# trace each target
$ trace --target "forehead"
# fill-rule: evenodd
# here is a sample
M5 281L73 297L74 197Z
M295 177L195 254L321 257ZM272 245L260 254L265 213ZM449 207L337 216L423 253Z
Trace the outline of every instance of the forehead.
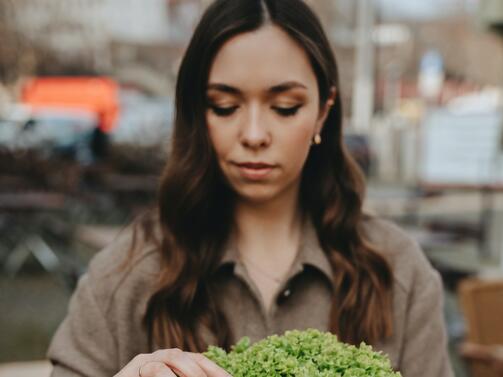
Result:
M262 89L281 82L292 81L299 81L311 90L316 90L316 78L306 53L300 45L278 26L272 25L266 25L255 31L240 34L232 38L224 44L218 52L214 60L210 71L209 82L214 83L224 83L236 86L244 90Z

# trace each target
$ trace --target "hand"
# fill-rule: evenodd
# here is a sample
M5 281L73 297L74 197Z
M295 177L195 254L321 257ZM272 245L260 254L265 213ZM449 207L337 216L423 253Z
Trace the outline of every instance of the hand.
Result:
M177 348L154 351L154 353L137 355L118 373L113 377L214 377L232 377L223 369L203 355L198 353L184 352Z

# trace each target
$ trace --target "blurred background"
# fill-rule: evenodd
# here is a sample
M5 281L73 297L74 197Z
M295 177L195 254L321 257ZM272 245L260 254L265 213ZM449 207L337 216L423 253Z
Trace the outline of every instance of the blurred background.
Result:
M65 314L70 295L92 256L113 239L120 229L154 202L158 174L163 164L172 127L173 91L178 65L199 16L210 1L198 0L0 0L0 376L47 376L50 369L44 357L50 338ZM485 345L503 344L503 134L503 0L309 0L323 22L338 59L345 110L345 141L367 176L368 190L365 206L367 211L397 222L419 242L430 261L443 277L446 298L445 309L451 356L457 376L497 376L485 365L460 355L460 345L467 341Z

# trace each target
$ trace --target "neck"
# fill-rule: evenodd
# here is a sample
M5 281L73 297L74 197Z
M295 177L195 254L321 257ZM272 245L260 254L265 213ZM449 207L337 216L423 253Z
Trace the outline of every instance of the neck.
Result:
M235 208L235 224L239 250L244 255L256 259L261 259L267 256L270 261L271 253L276 254L277 258L282 259L286 257L285 253L291 253L291 251L298 243L300 239L300 232L302 224L302 217L298 202L299 189L297 188L264 203L254 203L238 201Z

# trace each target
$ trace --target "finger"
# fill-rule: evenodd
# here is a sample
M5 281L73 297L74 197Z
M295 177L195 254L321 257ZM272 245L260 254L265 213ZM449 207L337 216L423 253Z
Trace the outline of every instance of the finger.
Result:
M167 369L163 371L156 375L154 376L157 377L179 377L168 367Z
M161 362L165 364L172 369L176 371L177 374L181 374L182 377L208 377L198 363L196 362L184 352L179 349L165 349L163 350L159 350L151 354L151 361L156 361Z
M209 377L232 377L226 370L222 368L212 361L203 355L199 353L186 352L205 372Z
M176 375L165 363L155 361L151 361L144 364L140 367L138 374L142 377L176 377Z

